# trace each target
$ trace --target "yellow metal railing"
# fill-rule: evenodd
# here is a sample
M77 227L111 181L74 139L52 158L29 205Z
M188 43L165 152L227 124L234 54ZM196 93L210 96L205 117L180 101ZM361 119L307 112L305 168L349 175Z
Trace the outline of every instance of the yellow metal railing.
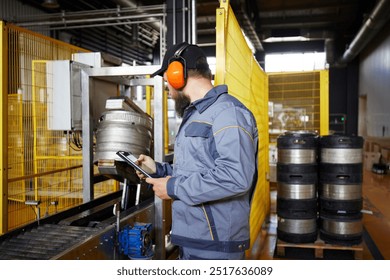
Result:
M0 234L5 233L8 227L8 217L7 213L8 209L8 188L7 184L8 176L8 135L7 137L8 131L8 101L7 90L8 70L7 72L8 64L8 44L3 43L7 40L7 30L4 23L0 20L0 95L0 113L1 117L0 126L0 146L1 150L0 161L0 195L1 193L0 202Z
M0 63L1 95L1 138L2 143L1 172L1 181L0 190L3 195L0 201L1 208L0 223L0 234L35 220L37 213L35 209L24 203L30 200L40 201L40 212L42 217L46 216L82 203L82 152L71 145L70 132L48 130L48 105L50 101L47 84L46 60L64 60L71 59L72 53L88 51L21 28L13 25L1 22L0 47L1 59ZM118 184L111 180L94 185L95 198L118 189ZM60 115L62 112L53 112ZM98 173L97 166L94 171Z
M258 172L259 176L252 202L250 217L250 229L251 247L248 254L252 251L255 241L257 240L263 224L270 211L270 200L269 183L267 178L269 173L268 158L268 78L257 62L247 44L240 27L230 6L228 1L221 1L220 7L216 12L217 25L216 54L216 65L215 84L227 84L229 89L229 93L235 96L249 108L256 118L259 134Z

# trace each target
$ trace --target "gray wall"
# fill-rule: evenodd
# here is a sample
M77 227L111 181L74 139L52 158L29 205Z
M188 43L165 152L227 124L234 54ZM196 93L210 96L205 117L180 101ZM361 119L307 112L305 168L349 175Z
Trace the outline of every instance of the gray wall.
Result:
M366 113L364 121L366 125L368 136L375 137L390 137L390 21L363 52L360 56L359 79L359 96L366 96Z

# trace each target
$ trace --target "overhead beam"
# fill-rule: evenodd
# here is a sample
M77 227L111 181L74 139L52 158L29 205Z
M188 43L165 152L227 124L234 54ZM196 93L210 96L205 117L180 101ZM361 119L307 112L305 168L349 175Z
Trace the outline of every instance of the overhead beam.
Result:
M318 40L316 41L292 42L288 42L268 43L263 43L263 48L264 46L265 53L269 54L270 53L282 53L303 52L324 52L324 41L322 40Z

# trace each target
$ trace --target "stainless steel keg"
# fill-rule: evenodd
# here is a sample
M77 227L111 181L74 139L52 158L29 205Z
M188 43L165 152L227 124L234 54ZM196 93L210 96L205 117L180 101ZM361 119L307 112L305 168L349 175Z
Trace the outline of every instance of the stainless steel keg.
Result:
M289 183L291 184L280 182L279 182L277 186L277 195L279 198L290 199L309 199L316 198L316 187L315 183L313 184L297 184Z
M145 114L143 116L137 112L133 112L124 110L105 111L99 121L99 122L96 134L96 142L95 161L102 160L121 160L116 154L117 151L129 151L137 156L142 153L150 156L153 145L152 137L153 127L153 120Z
M317 160L318 138L317 134L304 131L288 132L281 135L277 138L278 159L277 166L277 214L281 217L291 219L311 219L317 217L317 182L318 178L317 171Z
M362 206L362 183L363 179L362 164L362 158L363 138L355 136L335 135L330 135L326 136L322 136L320 140L320 153L319 176L319 196L320 212L324 211L331 213L360 213Z
M320 137L320 148L321 146L320 159L321 163L342 164L358 164L362 163L363 157L363 150L362 152L363 144L363 138L358 136L330 135Z
M144 154L153 156L153 121L151 117L142 111L139 107L126 97L118 97L116 98L111 98L106 101L106 110L102 115L99 120L96 133L96 140L94 160L97 163L100 174L108 175L113 178L117 179L126 178L137 183L139 180L135 173L133 168L129 167L116 153L118 151L125 151L133 153L136 156Z
M287 132L281 135L277 138L278 162L282 164L316 164L317 160L318 138L317 134L305 131L297 131L295 132Z
M319 193L320 197L327 199L340 200L352 200L361 199L362 195L362 185L360 184L322 184Z
M291 243L307 243L314 242L317 238L317 218L303 219L295 219L285 218L278 216L277 236L280 240Z
M358 244L362 242L363 225L362 224L362 214L360 213L341 215L340 214L334 215L328 213L322 212L320 215L320 237L325 241L331 244L350 245Z

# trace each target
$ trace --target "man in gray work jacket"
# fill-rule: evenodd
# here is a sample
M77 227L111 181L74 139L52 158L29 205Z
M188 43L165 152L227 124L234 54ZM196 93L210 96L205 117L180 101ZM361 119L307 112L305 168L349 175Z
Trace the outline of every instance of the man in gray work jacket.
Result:
M148 156L140 155L138 163L153 173L153 178L146 178L146 182L152 185L156 195L162 199L173 199L171 241L180 247L181 259L245 259L245 252L249 247L249 227L250 197L257 180L257 159L258 133L255 119L250 111L239 101L228 93L227 85L213 86L211 72L204 53L198 46L180 43L169 49L164 57L162 68L152 75L162 75L167 83L170 94L176 102L176 110L183 118L175 141L173 166L167 163L156 163Z

